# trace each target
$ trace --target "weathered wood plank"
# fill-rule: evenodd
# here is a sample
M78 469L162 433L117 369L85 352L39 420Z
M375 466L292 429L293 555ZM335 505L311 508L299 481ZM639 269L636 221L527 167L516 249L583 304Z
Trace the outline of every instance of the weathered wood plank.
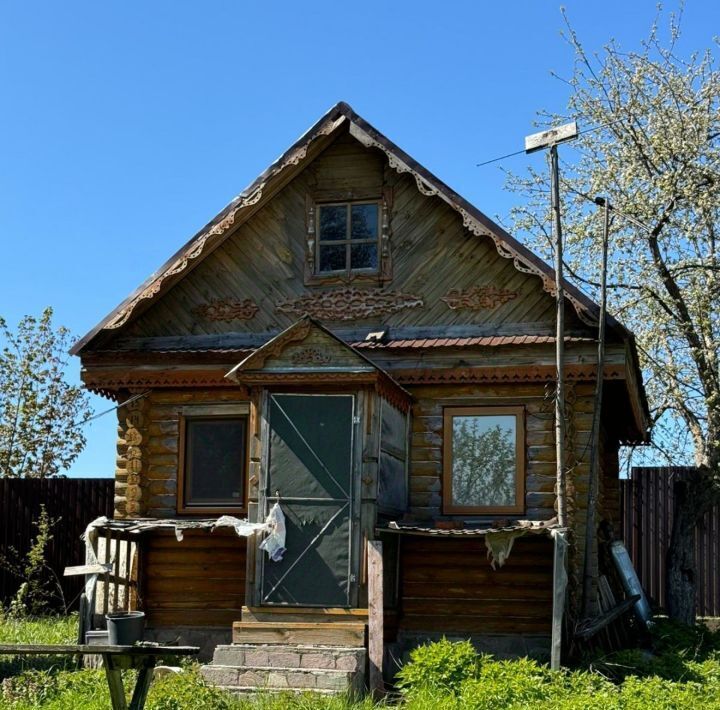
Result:
M368 632L369 688L376 698L384 693L383 672L384 643L383 618L384 611L383 594L383 542L376 540L369 540L367 545L368 565L368 603L369 609Z
M234 622L233 627L233 643L297 644L350 646L365 646L365 623L344 623L326 624L321 622L313 623L308 623Z

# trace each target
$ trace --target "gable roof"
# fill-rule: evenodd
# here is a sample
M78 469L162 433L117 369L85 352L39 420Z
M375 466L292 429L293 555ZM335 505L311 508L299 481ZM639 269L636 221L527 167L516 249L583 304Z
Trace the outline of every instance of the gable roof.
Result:
M420 192L427 196L437 196L459 213L466 229L478 236L489 237L502 257L512 260L516 270L538 276L545 291L555 294L555 274L553 269L483 213L455 192L361 117L346 103L340 101L222 211L198 232L162 266L125 300L72 347L71 354L79 354L103 332L119 329L137 312L141 311L172 286L226 240L236 227L247 219L264 204L300 170L331 142L336 132L346 125L349 133L363 145L381 150L387 157L390 167L398 172L411 174ZM597 324L599 308L591 299L569 282L563 281L566 297L582 320L591 325ZM608 316L608 326L619 331L622 337L632 340L631 334L612 316Z

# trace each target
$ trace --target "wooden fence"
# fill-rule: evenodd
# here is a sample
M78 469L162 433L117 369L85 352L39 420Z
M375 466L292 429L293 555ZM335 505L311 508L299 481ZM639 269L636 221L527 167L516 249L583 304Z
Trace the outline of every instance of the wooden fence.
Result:
M68 478L33 479L0 478L0 553L7 554L8 548L13 547L22 555L28 550L37 533L36 522L44 505L50 518L58 521L52 530L53 539L49 542L46 560L61 582L66 603L70 608L77 609L79 596L84 582L84 576L63 578L63 571L66 566L85 564L85 546L80 537L89 522L100 516L112 517L114 492L114 479ZM0 598L5 604L17 591L20 581L0 564Z
M655 604L662 608L666 602L664 585L666 565L665 559L672 527L673 507L673 482L686 476L694 469L682 467L637 467L632 469L630 478L621 481L621 533L645 592ZM697 612L699 616L720 616L720 507L716 506L706 514L703 521L697 526L695 554L697 569Z

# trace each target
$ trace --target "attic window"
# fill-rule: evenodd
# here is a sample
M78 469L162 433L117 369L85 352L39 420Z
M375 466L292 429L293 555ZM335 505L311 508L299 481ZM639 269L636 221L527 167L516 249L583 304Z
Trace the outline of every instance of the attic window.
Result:
M322 204L317 207L317 251L316 262L318 275L348 275L358 273L377 274L379 267L380 208L379 202L355 202L347 203Z

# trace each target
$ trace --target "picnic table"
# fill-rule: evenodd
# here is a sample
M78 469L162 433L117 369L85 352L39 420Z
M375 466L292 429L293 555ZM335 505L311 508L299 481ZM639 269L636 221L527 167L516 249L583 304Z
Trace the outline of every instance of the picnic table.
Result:
M199 653L199 647L191 646L136 645L130 646L73 644L60 645L0 644L0 655L102 655L113 710L143 710L153 674L158 659L171 656L189 656ZM139 670L129 707L126 700L121 671L132 668Z

